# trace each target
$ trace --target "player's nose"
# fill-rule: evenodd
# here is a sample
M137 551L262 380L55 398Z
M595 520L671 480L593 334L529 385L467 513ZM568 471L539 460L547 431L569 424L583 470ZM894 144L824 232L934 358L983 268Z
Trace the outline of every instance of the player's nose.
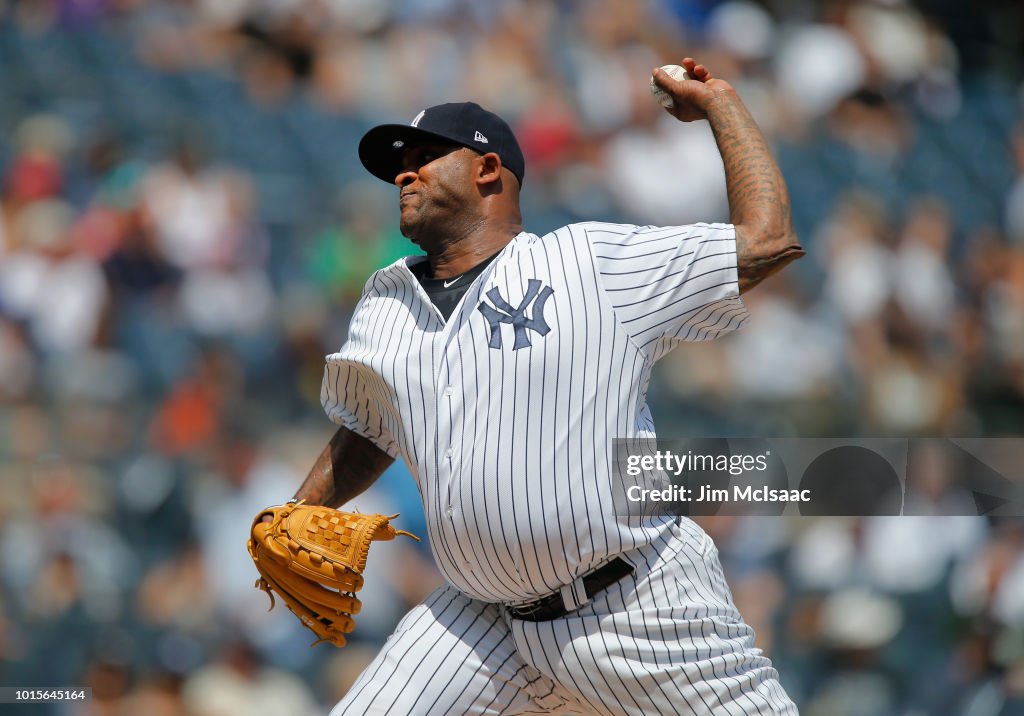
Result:
M417 176L416 171L409 169L404 169L399 171L394 180L394 183L400 188L408 185L415 181Z

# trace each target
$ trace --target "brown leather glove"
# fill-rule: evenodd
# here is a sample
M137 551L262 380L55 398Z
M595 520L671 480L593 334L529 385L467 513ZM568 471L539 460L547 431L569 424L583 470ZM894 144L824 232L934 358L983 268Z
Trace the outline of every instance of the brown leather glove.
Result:
M394 529L389 522L393 517L343 512L329 507L308 505L299 502L266 508L257 515L252 526L248 549L261 576L254 585L270 595L273 609L275 592L303 624L318 636L315 642L328 641L340 647L347 643L344 635L354 629L353 615L358 614L362 603L354 595L363 585L362 573L365 567L371 541L390 540L400 533L418 539L408 532ZM263 520L269 514L271 521Z

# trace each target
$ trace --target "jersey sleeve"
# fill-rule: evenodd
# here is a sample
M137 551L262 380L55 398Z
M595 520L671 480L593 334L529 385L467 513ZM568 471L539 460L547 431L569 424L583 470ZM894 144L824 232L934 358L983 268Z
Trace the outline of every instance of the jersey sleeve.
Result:
M749 316L739 294L735 231L732 224L710 223L663 227L595 223L582 225L590 243L601 282L621 324L642 351L655 359L681 341L713 340L741 327Z
M327 355L321 388L321 404L330 421L369 440L382 451L395 459L401 456L400 446L394 436L396 424L388 408L390 404L379 388L379 383L371 371L354 358L366 347L364 332L368 320L361 310L380 270L366 282L362 296L353 313L348 340L338 353Z
M327 415L332 422L370 440L378 448L393 458L400 458L400 449L387 425L386 416L380 408L381 403L373 398L373 391L360 373L359 368L328 356L321 389L321 403Z

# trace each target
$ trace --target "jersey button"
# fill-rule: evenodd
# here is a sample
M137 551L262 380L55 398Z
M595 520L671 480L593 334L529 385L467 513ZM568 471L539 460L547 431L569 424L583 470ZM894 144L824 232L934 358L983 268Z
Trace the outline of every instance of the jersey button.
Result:
M454 508L450 505L448 505L445 509L445 514L446 516L450 517L452 516L454 512Z
M453 456L453 448L447 448L444 453L446 458L451 459Z
M445 397L449 397L451 396L453 392L453 388L451 386L447 386L444 390L443 393Z

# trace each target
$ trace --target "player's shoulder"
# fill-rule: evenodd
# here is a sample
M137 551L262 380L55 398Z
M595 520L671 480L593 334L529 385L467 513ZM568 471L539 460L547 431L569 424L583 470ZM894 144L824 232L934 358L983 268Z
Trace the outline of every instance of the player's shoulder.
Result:
M386 295L395 291L400 283L399 275L404 273L407 268L426 260L425 256L414 255L400 258L388 265L378 269L371 274L363 286L362 298L373 295Z
M353 309L353 318L373 313L378 307L382 305L379 299L395 299L407 301L412 292L408 290L408 281L409 271L405 268L410 261L415 263L426 258L421 256L408 256L399 259L388 265L380 268L373 272L365 282L360 297Z
M606 233L623 235L635 232L641 227L631 224L597 221L581 221L565 225L547 234L543 238L577 237L586 238L591 234L599 234Z
M734 228L731 224L723 223L703 222L681 225L662 226L600 221L582 221L566 225L534 239L540 245L557 242L561 245L571 243L581 249L587 247L593 250L600 250L602 246L621 246L661 240L671 242L677 242L681 240L696 240L700 241L731 236Z
M713 233L723 231L730 231L734 228L732 224L717 222L696 222L687 224L671 225L642 225L636 224L594 221L573 223L567 227L575 233L583 234L592 240L604 238L633 236L640 235L682 234L687 233L692 234Z
M591 244L596 239L628 236L642 228L635 225L597 221L582 221L565 225L541 235L530 234L527 242L536 245L543 245L556 242L562 245L569 243L578 244L582 246Z

